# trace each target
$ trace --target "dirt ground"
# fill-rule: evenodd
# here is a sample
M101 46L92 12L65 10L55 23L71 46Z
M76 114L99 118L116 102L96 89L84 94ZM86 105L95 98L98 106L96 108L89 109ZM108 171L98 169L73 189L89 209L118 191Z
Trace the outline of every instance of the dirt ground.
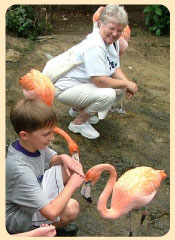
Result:
M139 90L135 97L130 100L124 100L125 115L114 113L109 113L105 120L101 121L95 127L101 134L100 138L95 140L89 140L68 131L68 125L71 119L68 113L69 107L62 104L55 99L54 108L58 116L59 126L70 134L80 147L80 159L84 167L85 172L94 165L101 163L109 163L115 166L119 176L130 168L138 166L150 166L156 169L163 169L167 172L167 177L160 187L157 197L147 207L148 215L140 231L139 236L163 236L169 231L170 219L169 203L170 183L169 179L170 175L170 115L170 66L169 37L156 37L152 35L144 28L142 16L129 15L130 25L132 32L127 51L121 58L121 66L128 78L134 81L138 84ZM92 30L91 13L61 12L55 20L56 24L51 35L45 37L37 41L19 38L9 35L6 36L7 55L6 61L6 114L7 118L6 129L6 137L7 145L16 137L9 120L9 110L15 102L23 97L22 91L18 83L18 79L33 68L41 71L47 62L46 55L48 53L55 56L81 41ZM81 211L76 223L79 227L78 236L128 236L129 230L129 221L128 214L115 220L102 219L96 210L96 206L98 198L103 189L108 178L108 174L104 173L101 177L100 181L94 186L92 193L93 204L90 204L80 197L80 190L73 196L79 201ZM55 150L62 153L69 153L66 142L60 137L57 136L53 145ZM141 214L141 210L133 211L133 224L134 234L136 234Z

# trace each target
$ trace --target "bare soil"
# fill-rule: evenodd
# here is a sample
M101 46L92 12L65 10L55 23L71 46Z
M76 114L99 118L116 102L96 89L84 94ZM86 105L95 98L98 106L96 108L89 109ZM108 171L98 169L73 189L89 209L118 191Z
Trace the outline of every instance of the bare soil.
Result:
M169 231L170 221L169 203L170 185L169 177L170 175L170 61L170 44L169 37L157 37L150 34L144 27L142 15L133 14L130 16L130 25L132 33L128 49L121 59L121 66L128 78L138 83L139 91L133 99L124 101L125 115L110 112L104 121L100 121L95 127L101 134L100 138L95 140L89 140L70 132L67 127L71 119L68 113L69 107L62 104L55 99L54 108L58 117L60 127L69 133L72 138L76 141L80 149L80 159L84 167L85 172L94 165L101 163L108 163L113 164L116 168L119 176L127 170L137 166L150 166L156 169L164 169L167 174L167 179L162 183L157 196L147 207L148 214L139 233L139 236L163 236ZM71 11L73 12L60 12L58 16L54 16L55 25L52 34L36 41L20 38L7 34L6 39L7 52L6 77L6 114L7 118L6 127L6 137L7 145L16 137L9 120L9 111L13 104L24 96L17 80L33 68L41 71L47 62L46 55L48 53L55 56L81 41L92 29L92 23L91 21L92 13ZM92 193L93 204L88 204L80 195L80 191L77 191L74 196L79 202L81 211L76 223L79 227L78 236L128 236L129 230L129 219L127 215L115 220L102 219L96 209L98 198L103 189L108 178L108 174L104 173L99 181L94 187ZM57 135L54 144L54 149L61 153L69 153L66 142ZM137 210L133 212L133 224L134 234L136 234L142 210Z

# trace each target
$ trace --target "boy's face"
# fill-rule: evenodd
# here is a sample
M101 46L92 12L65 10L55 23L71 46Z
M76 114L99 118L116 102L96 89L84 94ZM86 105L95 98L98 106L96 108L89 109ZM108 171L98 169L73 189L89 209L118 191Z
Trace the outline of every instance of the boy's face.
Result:
M27 147L27 150L34 152L39 149L44 149L48 146L50 142L54 140L54 133L53 131L55 127L47 127L49 128L44 128L31 132L32 133L26 132L24 130L24 135L20 137L22 141L25 146L23 147Z

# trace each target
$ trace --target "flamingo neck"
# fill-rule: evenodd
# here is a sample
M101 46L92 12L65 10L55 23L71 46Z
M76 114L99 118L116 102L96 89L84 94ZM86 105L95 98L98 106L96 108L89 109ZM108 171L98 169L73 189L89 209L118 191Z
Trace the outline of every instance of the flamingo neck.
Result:
M112 165L106 164L102 170L102 172L108 170L110 175L105 187L99 198L97 205L97 209L102 217L105 218L116 218L118 217L116 211L115 214L112 208L110 208L108 209L106 205L107 205L107 202L111 194L115 183L117 178L117 174L115 169Z
M61 129L57 127L55 127L54 130L54 132L58 133L60 135L68 142L72 141L71 140L70 136L64 131Z
M78 154L79 150L78 145L74 142L72 138L64 131L61 129L57 127L55 127L54 130L54 132L60 135L67 141L69 148L69 150L72 156L76 151Z

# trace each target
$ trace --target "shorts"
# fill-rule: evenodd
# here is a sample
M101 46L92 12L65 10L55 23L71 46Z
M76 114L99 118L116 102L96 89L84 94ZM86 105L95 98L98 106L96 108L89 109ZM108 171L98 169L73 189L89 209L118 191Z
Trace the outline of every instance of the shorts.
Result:
M43 192L45 192L46 193L48 198L50 201L57 197L59 193L63 190L64 186L63 181L61 167L61 165L56 165L45 171L42 183ZM35 213L34 213L32 217L32 225L35 227L37 227L44 223L47 224L52 224L52 223L60 221L60 217L58 217L55 221L51 221L42 216L39 211Z

